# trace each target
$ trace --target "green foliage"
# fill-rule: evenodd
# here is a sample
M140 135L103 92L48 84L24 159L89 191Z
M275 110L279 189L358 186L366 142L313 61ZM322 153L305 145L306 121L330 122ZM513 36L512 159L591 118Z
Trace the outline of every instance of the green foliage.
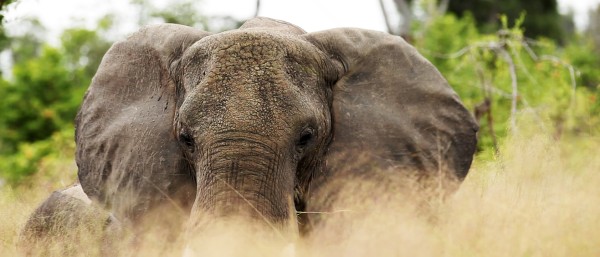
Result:
M194 27L207 28L207 19L198 12L197 2L183 0L171 1L164 7L157 7L152 1L144 0L131 0L130 2L138 7L140 15L140 19L139 21L140 25L146 24L153 20L157 19L167 23L175 23Z
M25 33L21 35L11 37L6 44L7 50L9 50L11 55L12 61L14 63L21 63L33 58L37 58L40 54L44 43L42 38L45 30L40 21L34 18L24 18L20 23Z
M64 31L61 37L61 43L63 51L65 65L71 72L79 72L82 74L77 74L85 81L74 81L74 83L87 86L89 79L93 77L105 53L111 45L111 43L102 38L99 34L102 30L96 31L78 28L71 28Z
M200 6L201 1L178 0L169 2L164 6L157 6L153 1L145 0L130 0L130 2L138 7L140 16L138 24L143 25L153 21L159 21L167 23L172 23L185 25L202 29L206 31L220 32L223 31L238 28L243 22L230 16L207 16L202 14Z
M592 40L586 40L586 38L580 38L577 43L573 43L565 47L564 51L565 53L565 61L574 65L580 73L581 85L593 90L600 86L600 69L597 68L600 67L600 48L597 52Z
M448 12L452 13L459 16L468 15L473 15L477 25L480 30L485 33L493 33L502 28L499 18L503 15L507 16L509 21L516 21L522 14L526 14L528 18L523 22L522 27L526 36L534 38L542 36L551 38L559 42L563 42L566 38L566 29L574 26L572 20L559 14L557 0L530 0L528 1L514 0L492 1L488 0L463 0L461 1L449 1Z
M597 86L600 82L598 57L589 53L589 46L574 43L564 50L558 47L554 41L548 40L533 41L524 38L520 25L526 22L521 18L515 22L515 27L509 28L507 17L500 19L503 26L496 34L482 34L477 31L472 17L468 14L459 19L452 15L446 15L435 20L423 31L423 36L415 38L414 44L441 72L471 110L486 110L486 100L490 109L477 115L480 121L479 146L485 156L491 157L503 139L510 133L518 133L520 119L526 115L537 121L538 130L552 133L557 137L573 134L597 134L600 123L594 110L598 110L596 97L598 93Z
M3 114L0 119L0 124L3 125L0 138L3 143L3 153L14 152L20 142L32 142L48 138L53 132L71 124L74 118L81 98L90 79L81 78L79 72L70 72L65 65L64 56L58 49L45 46L40 57L16 64L13 68L14 83L4 82L0 88L0 94L5 95L4 99L0 104L0 109ZM73 81L83 81L85 84L74 85Z
M166 23L173 23L186 25L190 26L199 25L206 26L207 20L197 13L192 2L181 2L174 4L169 4L167 9L155 10L152 12L152 16L157 17L162 17Z
M589 39L593 45L596 55L600 55L600 3L598 3L594 9L590 11L589 11L588 15L589 19L587 27L584 33Z
M0 183L5 180L11 183L17 183L40 169L40 164L59 155L60 151L73 151L73 148L59 146L72 143L73 139L66 131L73 131L73 122L84 94L104 54L111 45L103 36L113 25L113 16L107 15L99 21L97 29L91 30L80 28L72 28L64 31L60 39L60 46L56 47L45 44L40 36L45 29L35 18L22 20L26 33L8 38L0 26L0 50L6 49L10 51L13 63L11 76L3 76L0 80L0 140ZM208 24L208 18L199 14L196 2L181 0L170 3L164 8L158 8L149 1L143 0L131 0L139 7L141 24L157 20L199 27L206 29L224 30L239 26L240 21L227 17L216 17L210 19L214 23Z
M0 0L0 47L0 51L4 49L9 41L3 26L1 26L3 24L4 18L4 14L7 7L9 5L14 2L16 1L14 0Z
M65 131L73 131L73 121L84 94L98 66L102 56L111 45L98 35L98 31L82 29L69 29L64 32L61 38L61 47L54 47L37 43L32 43L27 39L36 38L29 34L12 39L12 54L20 57L13 59L12 76L10 80L0 79L0 94L2 98L0 105L0 175L10 182L16 182L28 175L35 173L41 160L57 154L58 141L71 142L73 137L64 137Z
M25 178L34 174L43 166L65 159L65 155L72 159L73 154L75 147L73 128L69 127L53 133L50 137L33 142L23 142L19 144L16 153L10 154L0 155L0 177L11 184L16 184L20 182ZM53 171L57 173L62 171Z

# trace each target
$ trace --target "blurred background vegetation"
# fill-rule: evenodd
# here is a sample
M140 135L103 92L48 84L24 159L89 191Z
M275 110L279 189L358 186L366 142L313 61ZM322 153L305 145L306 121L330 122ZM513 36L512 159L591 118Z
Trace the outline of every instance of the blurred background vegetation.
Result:
M600 135L600 103L598 99L600 86L600 6L590 11L588 28L574 29L573 14L562 15L558 12L556 0L504 1L470 0L466 1L394 0L394 6L382 6L385 12L397 12L402 16L399 25L387 20L388 33L401 35L418 48L445 76L481 124L478 159L492 160L502 155L499 146L512 133L519 133L520 127L525 126L553 135L554 140L583 140ZM3 71L0 83L0 185L26 185L37 177L66 172L74 181L76 172L74 161L73 121L84 94L105 52L112 43L108 36L115 27L114 17L108 15L99 21L95 28L72 27L63 31L59 44L49 44L43 36L44 25L32 18L24 23L26 33L10 35L0 25L0 51L9 56L11 66ZM229 17L213 17L202 14L195 1L177 0L167 8L158 8L146 0L130 0L140 13L138 24L142 25L151 20L184 24L215 32L238 27L244 21ZM20 0L0 1L3 10Z

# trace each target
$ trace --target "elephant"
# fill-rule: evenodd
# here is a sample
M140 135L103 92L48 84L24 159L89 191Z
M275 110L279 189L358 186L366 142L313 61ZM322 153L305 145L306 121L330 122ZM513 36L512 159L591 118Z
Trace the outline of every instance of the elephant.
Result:
M111 213L96 205L92 204L91 199L87 197L80 185L73 185L65 189L53 193L36 209L27 222L22 230L21 237L18 243L18 247L25 256L53 256L54 251L45 249L46 245L51 245L58 249L61 256L75 256L77 252L77 247L73 245L73 242L79 242L75 245L81 245L87 243L91 243L96 240L107 242L103 245L109 246L108 242L113 238L103 235L108 234L118 234L121 228L121 224ZM105 256L113 255L111 249L97 249ZM31 242L33 241L37 247L32 247Z
M105 55L85 96L75 121L76 159L80 188L94 204L109 212L123 224L135 224L154 210L166 206L184 213L186 227L203 227L200 217L218 220L241 217L259 223L268 223L281 230L305 231L315 224L310 217L295 214L323 210L328 207L318 203L336 192L324 189L341 178L369 176L371 170L392 168L397 173L435 174L441 170L457 181L462 181L468 173L476 147L477 123L439 71L414 48L400 37L381 32L355 28L339 28L309 33L291 23L258 16L247 21L238 29L217 33L211 33L178 24L164 24L147 26L112 46ZM369 163L368 168L350 166L357 158Z

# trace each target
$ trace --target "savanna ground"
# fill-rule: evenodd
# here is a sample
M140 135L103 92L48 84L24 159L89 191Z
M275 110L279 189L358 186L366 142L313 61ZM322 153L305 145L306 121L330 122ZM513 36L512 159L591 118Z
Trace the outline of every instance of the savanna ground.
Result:
M352 195L341 200L336 207L340 212L314 215L329 215L326 225L304 238L298 240L295 249L296 256L600 256L600 157L600 138L585 138L557 140L550 136L522 130L511 135L500 149L500 154L493 160L476 159L470 173L457 191L443 201L435 191L404 190L412 185L396 183L359 183L351 187ZM75 179L76 169L71 154L66 154L61 160L43 164L41 170L31 182L16 188L4 187L0 196L0 252L2 256L20 256L15 246L19 231L34 208L55 189L69 185ZM286 256L286 251L277 240L268 240L249 231L236 235L230 231L215 233L213 238L202 238L202 251L217 256L229 255L238 256ZM182 244L168 245L159 230L153 230L143 244L135 250L141 256L181 256ZM75 247L92 248L93 244ZM425 200L415 195L428 195Z

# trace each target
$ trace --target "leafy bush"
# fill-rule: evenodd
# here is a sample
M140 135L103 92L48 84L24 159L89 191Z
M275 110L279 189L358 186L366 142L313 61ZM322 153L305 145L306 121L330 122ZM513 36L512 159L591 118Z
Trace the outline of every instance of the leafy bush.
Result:
M62 53L57 49L45 46L40 57L16 64L13 69L14 83L4 82L0 88L0 94L4 95L3 100L0 104L0 110L3 114L0 118L0 122L3 126L0 136L3 143L3 153L10 153L15 151L20 142L33 142L46 139L56 131L71 124L85 89L83 85L73 85L72 80L75 75L67 70L64 64Z
M554 41L542 39L532 40L524 37L520 26L524 18L517 20L514 28L509 28L506 18L502 18L503 29L492 35L480 34L476 29L472 18L468 14L460 19L449 14L435 19L413 43L441 72L480 121L479 144L483 156L492 157L498 150L498 145L510 132L519 133L518 117L523 114L528 114L538 121L536 126L559 137L571 133L584 133L592 134L600 132L597 128L600 124L593 111L598 104L596 100L597 89L586 85L598 84L600 76L597 75L600 66L596 57L585 56L585 45L573 45L565 51L559 48Z
M73 129L69 127L53 133L49 138L32 142L24 142L19 144L16 153L5 155L0 155L0 178L11 184L16 184L23 181L23 179L32 175L47 166L56 167L51 164L66 160L70 163L74 163L74 156L75 146ZM63 173L68 171L59 169L49 168L47 172L46 176L56 176L52 173Z
M15 183L23 178L36 172L41 161L61 155L61 151L66 150L60 146L68 145L73 143L73 136L66 136L73 131L73 122L77 111L87 88L104 53L110 45L98 35L98 31L82 29L69 29L62 34L62 47L54 47L46 45L29 45L40 49L32 52L29 46L17 60L12 69L12 80L0 79L0 94L3 98L0 102L0 167L0 175L9 182ZM20 38L15 38L13 54L20 53Z

